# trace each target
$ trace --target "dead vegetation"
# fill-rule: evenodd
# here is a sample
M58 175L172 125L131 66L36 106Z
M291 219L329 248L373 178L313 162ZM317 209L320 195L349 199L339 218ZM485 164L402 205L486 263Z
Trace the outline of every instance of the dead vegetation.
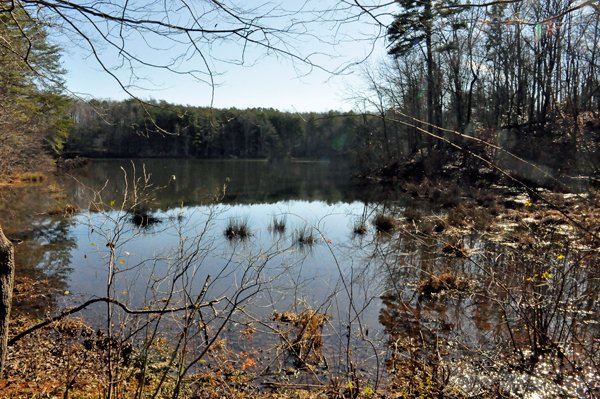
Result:
M451 273L447 272L436 276L437 275L433 275L421 282L417 288L417 292L424 297L430 298L448 293L466 293L472 283L468 279L459 277Z
M4 376L0 385L0 389L6 397L14 398L27 397L88 397L101 396L107 381L103 368L106 360L106 343L80 319L73 318L63 320L29 335L9 348ZM35 320L20 318L11 321L11 331L15 333L35 324ZM112 358L125 365L129 362L129 358Z
M67 204L63 206L58 206L48 211L48 215L53 216L73 217L80 209L78 205L68 204Z
M299 314L291 312L284 312L280 313L274 312L271 316L272 321L283 323L290 327L279 332L283 342L282 346L288 353L294 357L296 366L302 368L311 368L320 365L324 360L322 353L323 344L322 337L323 326L330 320L331 316L308 308Z
M375 226L377 232L386 233L390 233L394 231L398 227L398 223L396 219L391 215L380 213L375 216L373 221L373 225Z
M451 237L444 245L441 250L441 251L445 256L459 258L463 258L467 257L469 253L467 249L464 244L464 242L456 237Z
M447 225L459 228L467 228L480 231L492 231L495 226L495 219L489 210L473 205L461 204L449 210L446 219Z

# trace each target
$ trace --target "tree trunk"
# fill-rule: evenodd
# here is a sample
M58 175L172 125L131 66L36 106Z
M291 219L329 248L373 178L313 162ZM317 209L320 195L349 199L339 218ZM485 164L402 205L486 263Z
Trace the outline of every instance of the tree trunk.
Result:
M0 295L1 299L0 308L0 379L1 381L6 356L9 321L12 300L14 276L14 249L12 244L4 235L0 226Z

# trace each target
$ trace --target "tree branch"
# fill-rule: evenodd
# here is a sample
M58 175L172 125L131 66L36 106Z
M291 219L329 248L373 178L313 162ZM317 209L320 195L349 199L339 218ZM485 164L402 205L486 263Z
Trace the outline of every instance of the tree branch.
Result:
M125 313L137 315L150 314L163 314L193 309L198 309L212 306L228 297L225 296L208 302L203 302L175 308L155 309L134 310L130 309L124 304L112 298L104 297L91 299L76 307L67 310L47 320L37 324L23 331L8 341L8 346L12 346L19 340L27 335L52 323L82 310L93 304L101 302L113 304L120 307Z

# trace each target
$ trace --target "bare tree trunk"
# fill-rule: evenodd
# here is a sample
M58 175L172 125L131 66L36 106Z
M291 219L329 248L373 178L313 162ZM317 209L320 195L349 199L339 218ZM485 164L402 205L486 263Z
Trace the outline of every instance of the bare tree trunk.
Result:
M1 381L6 356L9 321L12 300L14 276L14 249L12 244L4 235L0 226L0 295L1 299L0 306L0 379Z

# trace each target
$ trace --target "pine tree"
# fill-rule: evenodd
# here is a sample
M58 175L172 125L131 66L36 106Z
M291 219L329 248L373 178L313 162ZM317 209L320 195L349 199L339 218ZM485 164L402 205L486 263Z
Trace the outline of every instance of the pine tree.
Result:
M388 29L388 38L390 45L389 54L395 57L401 57L416 49L421 48L424 41L427 67L427 81L426 86L427 96L428 122L433 124L437 122L433 115L436 108L434 101L434 94L436 90L434 75L434 45L433 38L434 30L443 26L445 18L463 11L460 7L453 8L448 6L456 5L458 1L452 1L443 0L439 1L429 0L396 0L402 11L395 15L395 19Z
M48 151L59 152L65 142L72 124L67 112L70 101L62 92L64 71L60 63L60 49L49 41L47 33L42 24L21 8L16 7L12 9L4 8L0 14L0 176L5 176L39 167L44 153Z

